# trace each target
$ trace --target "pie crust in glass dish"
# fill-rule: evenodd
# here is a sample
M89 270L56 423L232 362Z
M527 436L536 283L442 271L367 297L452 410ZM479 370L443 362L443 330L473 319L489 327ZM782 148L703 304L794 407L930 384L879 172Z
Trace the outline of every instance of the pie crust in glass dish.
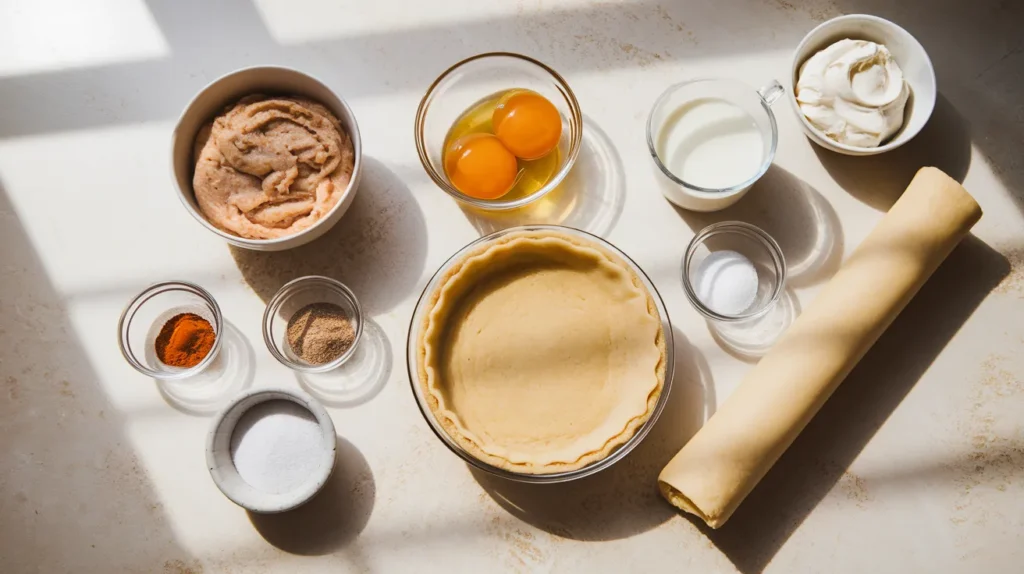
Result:
M513 232L474 247L448 270L426 301L427 308L417 340L417 372L426 402L445 432L466 451L487 464L515 473L550 474L577 470L603 459L632 437L653 414L666 383L666 339L655 301L635 272L616 255L592 241L557 231L533 229Z

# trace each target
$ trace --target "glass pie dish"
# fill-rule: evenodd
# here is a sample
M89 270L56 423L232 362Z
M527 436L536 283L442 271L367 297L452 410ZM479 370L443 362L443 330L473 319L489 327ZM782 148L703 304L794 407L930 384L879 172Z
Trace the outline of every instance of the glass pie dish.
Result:
M631 259L614 246L598 237L572 228L549 225L513 227L481 238L466 245L446 261L429 280L414 309L407 339L407 365L410 384L419 409L434 433L450 450L477 469L510 480L533 483L553 483L569 481L591 475L611 466L623 458L644 439L657 421L669 397L674 367L674 351L672 326L661 297L648 277ZM649 295L649 307L652 302L662 334L664 347L664 380L659 397L649 399L654 405L647 417L624 442L599 459L579 468L562 472L532 473L513 471L490 464L466 448L446 428L429 402L421 377L421 341L428 315L434 307L434 294L455 269L464 263L467 255L491 243L496 243L510 235L524 232L552 232L586 244L595 244L618 259L621 266L627 268Z

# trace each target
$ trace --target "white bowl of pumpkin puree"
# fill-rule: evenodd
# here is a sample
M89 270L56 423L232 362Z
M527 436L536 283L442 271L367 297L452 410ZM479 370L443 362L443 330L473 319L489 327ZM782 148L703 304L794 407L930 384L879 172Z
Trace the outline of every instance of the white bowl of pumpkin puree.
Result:
M361 172L361 141L355 116L345 101L319 80L301 72L283 67L254 67L235 71L210 83L193 98L180 117L172 136L172 156L174 179L182 204L204 227L237 247L262 251L278 251L303 245L326 233L343 216L354 198Z

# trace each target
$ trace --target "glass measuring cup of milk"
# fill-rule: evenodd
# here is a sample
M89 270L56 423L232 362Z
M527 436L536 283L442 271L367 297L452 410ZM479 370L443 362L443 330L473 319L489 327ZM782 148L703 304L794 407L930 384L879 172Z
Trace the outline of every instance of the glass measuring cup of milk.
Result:
M784 88L775 80L758 91L739 81L723 79L699 79L670 86L655 102L647 122L647 141L652 158L663 177L659 177L663 194L676 205L692 211L717 211L737 202L767 170L774 158L778 137L776 120L770 106L784 93Z

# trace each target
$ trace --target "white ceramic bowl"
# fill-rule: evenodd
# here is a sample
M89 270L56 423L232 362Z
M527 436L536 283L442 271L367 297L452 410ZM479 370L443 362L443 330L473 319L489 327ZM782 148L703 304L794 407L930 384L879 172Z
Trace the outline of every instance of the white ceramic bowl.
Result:
M361 140L355 116L345 101L318 79L293 69L282 67L265 66L241 69L215 80L200 91L188 104L179 119L172 135L172 168L177 191L182 203L192 216L206 228L235 246L260 251L277 251L298 247L321 236L340 220L351 204L360 180L362 163ZM330 110L339 120L351 139L354 147L354 168L350 182L338 204L324 217L307 229L285 237L263 240L242 238L219 229L208 222L199 210L195 198L192 184L194 169L193 146L199 129L227 106L248 95L257 93L303 96L320 103Z
M258 513L278 513L293 509L308 501L319 492L326 483L335 465L337 445L337 439L333 422L324 407L310 396L302 392L283 389L260 389L243 393L216 417L207 438L206 456L208 468L216 485L229 499L245 509ZM248 410L255 406L271 400L284 400L293 402L311 412L320 426L324 443L324 455L316 471L301 487L286 493L267 493L248 484L239 474L234 464L231 453L231 440L237 423Z
M812 141L825 148L845 155L862 156L879 154L899 147L917 135L928 121L934 108L937 95L936 80L931 60L919 42L907 31L893 22L871 15L854 14L837 17L822 23L805 36L796 49L792 60L790 78L792 86L788 98L806 134ZM799 71L803 63L817 52L835 42L844 38L868 40L887 46L903 72L911 88L911 95L907 105L902 128L883 145L873 148L862 148L839 143L833 140L812 125L802 113L796 99L796 87Z

